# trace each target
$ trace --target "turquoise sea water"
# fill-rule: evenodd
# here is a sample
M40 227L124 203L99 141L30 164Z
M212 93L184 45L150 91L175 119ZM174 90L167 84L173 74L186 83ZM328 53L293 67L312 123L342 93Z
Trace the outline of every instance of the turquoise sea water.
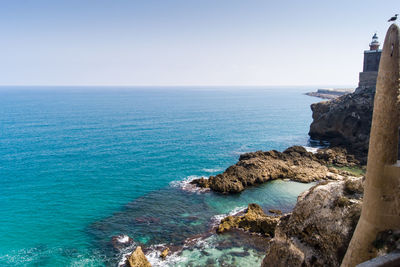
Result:
M149 247L159 244L184 245L188 238L207 232L218 214L228 213L251 202L260 203L265 209L278 208L288 212L293 206L298 195L310 185L279 181L252 188L239 195L225 196L208 192L202 193L182 190L180 181L196 176L209 176L220 172L236 161L241 153L258 150L283 150L293 144L308 145L307 133L311 119L310 104L319 100L302 94L316 88L180 88L49 87L1 87L0 92L0 266L115 266L120 259L121 253L111 252L110 241L114 234L128 234L138 244ZM227 236L208 235L194 245L185 247L169 265L194 266L188 259L195 259L198 264L225 261L235 265L250 265L260 261L260 250L243 251L239 243L223 247L214 244L226 243ZM232 252L223 254L224 249Z

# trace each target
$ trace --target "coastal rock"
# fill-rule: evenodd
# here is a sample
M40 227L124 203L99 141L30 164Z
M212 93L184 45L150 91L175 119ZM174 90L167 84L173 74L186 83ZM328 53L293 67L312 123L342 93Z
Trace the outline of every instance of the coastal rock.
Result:
M135 250L129 257L127 260L127 265L131 267L151 267L151 265L145 256L140 246L138 246Z
M331 148L319 149L315 155L315 156L321 164L330 166L334 165L335 166L341 167L350 166L350 167L354 166L358 166L360 165L360 161L352 154L348 153L347 149L342 147L335 147ZM332 171L331 168L330 171Z
M228 216L222 220L218 227L217 232L222 233L234 228L241 229L252 232L259 233L264 235L274 237L275 228L279 220L279 217L271 216L266 215L260 206L253 203L248 205L248 207L244 215L240 216Z
M289 179L300 182L308 182L317 181L323 179L339 179L343 178L343 172L336 170L332 172L326 165L335 164L342 166L351 166L357 163L354 158L346 154L344 149L321 149L315 154L308 152L303 146L291 146L283 152L273 150L264 152L260 151L242 154L236 164L231 166L222 173L215 176L212 176L208 179L202 178L193 180L191 183L204 188L209 188L217 192L226 193L235 193L243 191L246 187L263 183L270 180L277 179Z
M269 209L269 212L273 214L282 215L282 211L281 210L273 209Z
M312 115L313 121L310 126L309 134L312 139L328 141L332 147L338 146L345 147L354 154L364 163L366 162L371 124L375 90L374 86L368 87L359 87L354 93L342 96L333 100L316 103L311 105Z
M292 213L281 218L275 230L275 237L271 240L269 248L261 266L330 266L339 266L343 258L359 218L361 212L362 198L362 185L363 177L358 178L348 178L342 181L325 181L311 188L300 195L297 203Z
M164 259L167 257L170 251L170 249L169 248L165 248L160 255L161 258Z

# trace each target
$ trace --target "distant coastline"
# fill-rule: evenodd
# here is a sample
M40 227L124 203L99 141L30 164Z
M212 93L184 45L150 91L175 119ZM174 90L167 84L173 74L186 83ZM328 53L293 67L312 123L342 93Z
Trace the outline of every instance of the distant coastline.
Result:
M353 93L355 89L353 88L322 88L320 89L319 89L315 92L311 92L305 93L306 95L311 96L318 97L324 99L334 99L347 94L352 93Z

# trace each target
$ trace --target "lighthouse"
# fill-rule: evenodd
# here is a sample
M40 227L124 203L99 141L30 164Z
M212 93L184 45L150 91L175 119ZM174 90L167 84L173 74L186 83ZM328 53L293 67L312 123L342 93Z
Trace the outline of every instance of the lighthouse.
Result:
M375 33L372 38L372 40L369 46L370 46L370 51L377 50L379 50L380 43L379 43L377 34Z
M377 34L375 33L372 38L372 40L369 45L370 50L365 50L364 53L363 71L359 73L359 88L365 89L368 88L375 91L375 89L377 78L379 65L381 57L382 50L380 49L380 45Z
M378 71L381 54L382 50L380 48L379 50L380 43L379 43L377 34L375 33L372 38L372 40L370 44L369 45L370 49L365 51L364 52L364 59L363 72L372 72L370 71L376 72Z

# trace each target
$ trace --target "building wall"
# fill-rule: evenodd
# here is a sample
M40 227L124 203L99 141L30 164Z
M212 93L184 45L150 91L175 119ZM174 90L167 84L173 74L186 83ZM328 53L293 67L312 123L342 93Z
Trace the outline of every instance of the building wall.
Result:
M381 50L372 50L374 51L369 50L368 51L364 51L364 57L363 72L378 71L380 59L381 57Z
M378 71L371 71L367 72L360 72L359 75L359 87L363 88L370 87L374 88L375 89L378 73Z

